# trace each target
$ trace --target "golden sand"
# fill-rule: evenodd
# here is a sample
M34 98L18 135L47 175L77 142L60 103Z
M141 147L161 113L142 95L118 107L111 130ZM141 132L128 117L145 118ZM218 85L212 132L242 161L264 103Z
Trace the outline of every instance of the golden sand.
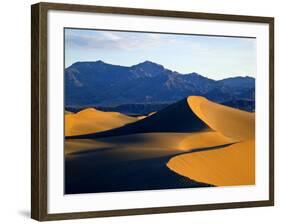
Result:
M142 115L135 117L139 120L141 120L147 117L148 116Z
M150 116L156 113L157 112L151 112L147 115L142 115L136 117L140 120Z
M210 127L225 136L239 141L243 140L252 139L255 137L255 115L256 114L236 109L226 106L215 103L210 101L203 97L195 96L189 96L187 101L194 113Z
M122 160L137 159L146 159L164 156L170 156L171 158L167 164L168 168L177 173L197 181L211 184L217 186L244 185L255 184L255 114L225 106L212 102L203 97L195 96L187 97L187 107L190 107L195 114L213 130L190 133L145 133L128 135L93 139L74 139L65 141L65 154L75 153L87 150L102 150L106 148L105 153L112 153L117 157L122 157ZM108 130L139 120L139 118L130 117L119 113L111 112L103 112L93 109L87 109L78 113L65 115L65 124L66 136L78 135ZM211 147L221 147L214 149ZM228 143L233 145L226 146Z
M236 142L231 139L227 138L216 132L210 131L211 132L195 133L151 133L137 134L122 136L102 138L90 140L88 139L83 140L81 139L66 140L65 143L66 154L70 153L83 151L91 149L92 150L99 150L99 148L115 148L129 148L133 149L148 148L152 150L160 148L168 150L177 150L179 154L183 151L189 151L194 149L211 147L223 145Z
M70 136L88 134L108 130L125 125L126 124L137 121L138 119L133 117L127 116L117 112L105 112L97 110L92 108L88 108L74 114L65 114L65 136Z
M241 143L237 143L222 149L210 150L185 154L173 157L168 163L167 166L173 171L179 174L200 182L207 183L217 186L249 185L255 184L255 145L254 140L250 140Z
M192 150L205 148L219 146L228 144L233 143L237 142L236 141L230 138L224 136L218 132L214 131L207 131L209 132L195 133L194 133L190 135L185 138L180 142L179 143L179 149L184 150Z
M200 182L208 183L217 186L246 185L255 184L255 114L224 106L210 101L203 97L192 96L187 99L189 105L195 114L216 132L221 137L213 137L211 142L226 138L230 143L232 138L234 144L221 148L190 153L176 156L170 159L167 165L170 169L179 174ZM205 142L207 139L207 144L210 143L207 135L201 137L197 139L190 139L186 138L184 144L193 144L193 141L198 142Z

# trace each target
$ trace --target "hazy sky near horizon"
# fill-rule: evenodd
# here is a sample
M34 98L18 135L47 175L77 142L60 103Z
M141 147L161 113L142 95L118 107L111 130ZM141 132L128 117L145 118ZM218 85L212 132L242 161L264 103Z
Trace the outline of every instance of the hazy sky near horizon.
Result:
M99 30L71 29L67 28L65 31L65 66L67 67L78 61L94 61L101 60L107 63L126 66L131 66L147 60L160 64L169 69L185 74L195 72L210 78L217 80L229 77L238 76L250 76L255 77L256 73L256 39L250 38L223 37L211 36L189 35L163 34L136 32L104 31Z

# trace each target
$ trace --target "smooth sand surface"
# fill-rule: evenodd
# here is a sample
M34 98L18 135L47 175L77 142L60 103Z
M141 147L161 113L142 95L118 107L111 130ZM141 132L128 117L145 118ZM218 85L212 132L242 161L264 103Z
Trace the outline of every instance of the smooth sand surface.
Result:
M171 189L182 188L207 187L211 185L203 183L199 183L178 174L167 168L166 164L171 156L177 153L178 151L164 148L128 148L118 147L112 148L101 148L98 150L91 150L73 154L69 154L65 156L65 194L86 193L107 192L126 191L149 190Z
M153 150L161 148L167 151L179 151L176 153L181 153L187 151L209 147L220 146L232 143L235 143L235 141L226 137L222 136L219 132L210 131L209 132L195 133L151 133L137 134L104 138L92 139L69 139L65 141L65 153L67 154L80 152L90 150L98 150L101 148L118 148L141 149L148 148L151 150L151 154L153 154Z
M108 112L102 112L91 109L86 110L82 115L74 114L70 117L67 128L78 132L68 134L80 135L65 139L66 169L66 182L67 192L71 193L153 189L158 189L213 185L217 186L248 185L255 184L255 114L246 112L212 102L203 97L193 96L176 103L156 113L141 119L129 117L118 113ZM84 135L85 131L92 134ZM74 172L78 176L72 176Z
M212 129L219 132L225 136L239 141L243 140L252 139L255 137L255 113L252 113L236 109L216 103L210 101L203 97L195 96L189 96L187 101L194 113Z
M69 114L65 114L65 136L71 136L80 135L99 132L108 130L122 126L129 123L137 121L138 119L133 117L127 116L117 112L105 112L97 110L93 108L88 108L76 113Z
M179 174L188 177L197 181L211 184L216 186L247 185L255 184L255 114L239 110L212 102L203 97L195 96L191 96L186 100L195 114L211 128L221 135L221 138L225 138L238 142L236 143L222 148L184 154L176 156L170 159L167 165L170 169ZM186 144L192 144L193 140L204 142L207 138L202 136L202 138L190 140L186 138ZM213 138L213 140L217 140L220 138Z
M110 145L109 143L98 142L98 141L87 139L84 139L80 140L65 140L64 145L64 152L66 155L71 153L84 152L82 151L101 149L107 147L111 146Z
M158 112L151 112L147 115L141 115L136 117L140 120L148 117Z
M191 153L187 153L182 155L176 156L169 160L167 165L170 169L179 174L200 182L207 183L217 186L249 185L255 184L255 145L254 140L250 140L243 142L234 144L223 148L198 152Z
M75 139L92 139L128 135L140 133L154 133L158 132L167 133L171 132L180 133L201 132L210 130L208 126L193 112L187 103L186 98L169 106L147 117L132 123L130 123L121 127L101 132L74 136L68 138Z
M212 132L205 132L203 133L150 133L94 139L95 140L83 139L70 139L65 141L66 155L66 193L84 193L95 192L140 190L165 189L181 188L204 187L211 186L207 183L203 183L190 179L171 170L167 166L169 159L190 150L197 149L204 146L209 147L212 145L226 145L231 140L221 137L218 133ZM205 137L206 139L202 142L197 140ZM187 137L190 140L186 142ZM194 142L192 145L188 142Z

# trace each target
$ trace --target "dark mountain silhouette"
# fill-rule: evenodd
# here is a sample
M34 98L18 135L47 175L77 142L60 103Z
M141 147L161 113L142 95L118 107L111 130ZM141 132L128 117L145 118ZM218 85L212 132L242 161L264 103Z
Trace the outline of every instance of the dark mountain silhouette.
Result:
M130 67L108 64L101 61L93 62L78 62L65 69L65 107L75 109L88 107L111 108L116 108L116 111L122 112L130 114L147 113L154 111L154 107L162 109L161 106L170 104L191 95L201 95L220 103L227 102L234 102L238 100L254 100L255 84L255 79L250 77L235 77L216 81L205 77L197 73L183 74L167 69L162 65L147 61ZM145 105L143 106L132 106L134 105Z
M244 110L250 112L254 112L255 110L255 101L253 100L236 100L232 101L228 101L223 103L224 105L233 107L239 109Z
M151 113L152 112L159 111L170 105L165 103L155 104L148 103L146 104L124 104L119 106L113 107L96 107L96 109L103 111L113 111L123 113L129 115L147 115Z
M112 107L108 106L91 106L101 111L111 111L118 112L132 116L137 115L147 115L151 113L152 112L159 111L171 104L169 103L161 103L157 104L149 103L141 103L137 104L124 104L117 106ZM86 108L83 106L79 107L79 106L70 107L66 106L64 110L76 113L84 109Z

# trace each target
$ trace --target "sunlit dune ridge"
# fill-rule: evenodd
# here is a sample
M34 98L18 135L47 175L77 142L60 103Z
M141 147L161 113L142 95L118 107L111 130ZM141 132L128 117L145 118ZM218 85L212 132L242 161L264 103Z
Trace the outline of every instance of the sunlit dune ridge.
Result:
M194 180L200 182L218 186L241 185L255 184L255 113L251 113L218 104L199 96L191 96L153 114L145 117L131 117L115 112L104 112L93 109L87 109L75 114L66 114L65 130L66 136L75 136L65 141L65 154L74 156L84 151L97 151L99 156L103 155L115 162L119 161L137 161L144 160L148 162L152 158L168 157L164 167L178 174Z
M137 121L138 119L133 117L127 116L123 114L116 112L105 112L97 110L93 108L88 108L76 113L69 114L69 113L65 114L65 136L70 136L86 134L108 130L125 125L126 124Z
M196 115L202 120L212 129L218 132L222 135L236 142L234 144L220 148L184 154L171 158L167 164L170 169L179 174L188 177L197 181L207 183L218 186L241 185L249 185L255 183L255 114L239 110L212 102L203 97L196 96L192 96L187 99L188 104ZM205 137L198 139L198 141L205 141ZM185 139L190 144L191 140Z
M142 115L136 117L140 120L152 115L156 113L157 112L151 112L147 115Z
M222 149L208 150L199 152L189 153L182 155L176 156L171 159L170 160L167 165L170 169L181 175L186 176L197 181L211 184L217 186L249 185L255 184L255 146L254 140L250 140L243 142L234 144L226 147Z
M221 134L225 136L239 141L244 140L251 139L255 137L255 115L256 114L236 109L216 103L210 101L203 97L195 96L191 96L186 99L189 105L195 114L211 128L216 131L220 132Z
M135 122L130 123L121 127L116 128L106 131L94 132L90 134L85 134L78 136L71 136L66 139L90 139L105 138L110 137L146 133L172 133L189 133L202 132L210 130L210 129L191 109L187 103L186 98L172 104L161 110L153 114L142 119L139 119ZM162 140L166 143L166 138Z

